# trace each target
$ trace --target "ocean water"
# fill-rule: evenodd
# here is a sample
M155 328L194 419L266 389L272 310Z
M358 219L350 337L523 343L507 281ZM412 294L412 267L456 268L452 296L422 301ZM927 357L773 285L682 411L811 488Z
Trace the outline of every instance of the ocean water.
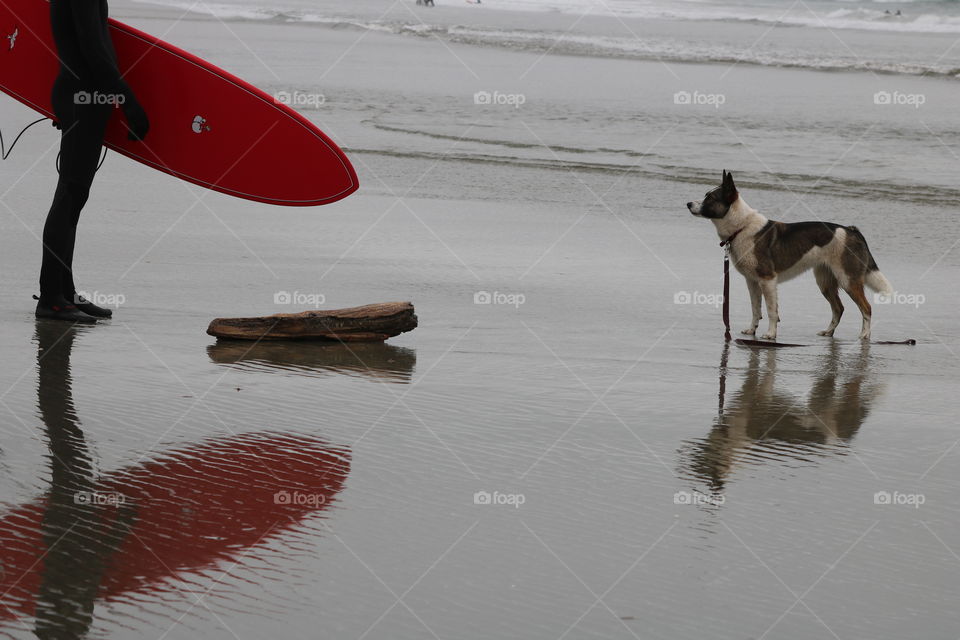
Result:
M694 61L733 61L826 69L858 68L893 73L958 75L960 66L949 66L948 51L942 51L944 59L907 59L902 51L872 51L873 55L825 56L819 51L778 50L766 46L756 49L757 41L747 40L724 47L713 39L699 41L693 33L671 37L648 37L641 25L677 22L714 23L714 36L719 36L727 24L753 25L766 30L785 27L803 27L839 33L862 31L909 34L960 34L960 3L950 0L925 1L921 0L814 0L800 3L783 0L755 0L741 3L714 0L489 0L481 4L441 2L435 11L411 12L407 4L366 0L333 2L241 0L196 3L185 0L147 0L174 7L203 12L226 19L275 20L327 24L393 32L446 37L455 41L520 48L550 47L552 52ZM530 14L572 15L578 22L555 31L542 17ZM590 17L613 18L603 29L580 29L580 21ZM470 14L455 10L469 6Z
M866 29L884 31L960 32L960 9L954 0L816 0L800 3L783 0L754 0L735 2L718 0L484 0L481 7L485 10L608 15L624 18L742 21L810 26L838 29ZM278 3L261 0L232 0L226 2L200 3L195 8L220 16L260 18L266 16L283 16L293 19L312 20L331 14L367 16L382 12L389 4L369 1L316 3L309 0L286 0ZM163 4L174 6L193 6L180 0L159 0ZM453 2L440 2L440 7L460 4ZM481 4L464 0L468 4Z
M814 184L820 192L849 197L865 196L948 205L956 200L956 77L960 71L960 2L877 2L826 0L798 3L776 0L743 2L636 0L487 1L480 5L442 1L435 8L370 0L324 2L243 0L196 4L185 0L151 0L181 10L205 13L232 25L266 23L313 31L317 47L334 32L354 34L357 43L375 34L422 42L423 51L434 51L429 77L394 74L379 90L340 76L345 57L363 50L339 51L328 58L312 58L305 47L296 67L276 74L257 51L270 51L269 43L248 45L221 60L228 69L248 72L269 92L324 94L324 104L300 104L301 111L335 125L348 135L341 142L352 150L429 160L439 153L471 162L617 173L630 170L704 185L722 168L746 171L754 185L804 191ZM550 199L554 190L531 185L488 192L483 197ZM518 53L530 54L514 70L484 67L487 58ZM590 59L612 61L602 78L591 68ZM469 179L457 180L448 196L474 188ZM498 109L497 100L524 102ZM485 92L494 105L477 104ZM215 49L203 52L219 60Z

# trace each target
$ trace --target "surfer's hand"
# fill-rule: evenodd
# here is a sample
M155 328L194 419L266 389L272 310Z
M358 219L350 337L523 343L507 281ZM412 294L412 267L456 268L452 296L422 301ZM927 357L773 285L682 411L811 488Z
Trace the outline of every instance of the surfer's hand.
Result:
M134 100L129 100L124 103L124 112L127 120L128 136L129 140L140 141L146 137L150 127L148 117L140 104Z
M51 120L51 122L52 126L58 130L62 130L61 129L60 123L55 120Z

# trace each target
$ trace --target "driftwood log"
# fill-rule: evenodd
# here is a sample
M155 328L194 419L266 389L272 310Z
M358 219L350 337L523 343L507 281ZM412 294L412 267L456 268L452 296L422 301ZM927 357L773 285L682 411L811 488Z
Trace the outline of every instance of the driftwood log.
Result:
M388 302L335 310L314 310L291 314L277 314L269 316L244 318L217 318L212 321L207 330L207 334L221 338L252 340L277 340L300 339L329 340L347 342L377 342L410 331L417 327L418 322L413 305L409 302Z

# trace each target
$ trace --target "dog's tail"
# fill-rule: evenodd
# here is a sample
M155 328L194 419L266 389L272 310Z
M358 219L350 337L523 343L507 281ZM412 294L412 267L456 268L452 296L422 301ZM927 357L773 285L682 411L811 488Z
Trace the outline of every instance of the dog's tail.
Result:
M887 278L881 273L875 260L867 245L866 240L862 233L855 226L851 226L847 229L856 234L863 243L864 248L866 252L867 264L867 271L864 280L867 287L876 292L882 295L889 296L894 293L893 287Z
M885 276L877 269L872 270L868 270L865 279L866 286L878 293L882 295L889 296L893 294L894 290L891 284Z

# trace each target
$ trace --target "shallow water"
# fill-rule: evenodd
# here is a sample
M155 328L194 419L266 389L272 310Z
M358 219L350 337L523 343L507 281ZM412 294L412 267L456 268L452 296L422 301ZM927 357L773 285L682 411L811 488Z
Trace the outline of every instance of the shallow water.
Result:
M730 73L767 98L733 104L728 118L639 101L653 87L666 97L686 84L663 84L660 65L596 58L548 57L528 85L530 110L512 114L474 109L472 92L509 83L537 54L455 46L487 80L480 85L435 41L370 33L331 74L328 111L307 113L349 146L365 188L353 198L319 210L282 210L197 191L115 156L109 155L80 229L81 282L100 293L125 296L115 319L98 327L67 329L32 320L29 305L39 255L36 240L53 179L48 136L27 137L0 177L9 188L0 215L5 285L0 291L0 538L0 636L120 638L621 638L956 638L960 622L953 599L960 573L955 394L960 344L953 291L960 272L950 191L956 168L909 136L921 120L890 115L887 134L862 143L893 147L901 124L908 167L851 146L858 96L873 86L873 77L747 67ZM850 307L833 340L816 336L830 314L810 276L782 286L780 339L806 347L769 351L724 345L715 295L721 290L721 254L713 227L682 207L711 187L721 167L736 168L746 200L777 219L824 218L858 225L903 300L874 310L875 340L918 339L916 347L858 343L856 311ZM328 308L389 300L414 300L421 325L384 345L252 345L215 341L203 332L211 318L290 311L274 301L280 290L323 297ZM323 33L314 53L325 60L356 42L356 32L295 25L230 23L283 77L311 78L305 43ZM272 75L218 22L190 19L177 24L171 40L217 50L233 70L267 86ZM747 322L746 289L738 277L731 292L734 328ZM647 80L625 89L611 80L625 65ZM171 18L145 13L140 26L161 33ZM557 84L564 72L592 89L576 94ZM687 80L714 75L716 66L689 66ZM818 104L816 90L834 86L838 102ZM926 77L917 81L949 95L951 84ZM399 73L429 60L434 75ZM929 122L950 123L945 107ZM666 131L666 145L644 153ZM802 106L784 96L810 94ZM23 114L4 103L5 119Z

